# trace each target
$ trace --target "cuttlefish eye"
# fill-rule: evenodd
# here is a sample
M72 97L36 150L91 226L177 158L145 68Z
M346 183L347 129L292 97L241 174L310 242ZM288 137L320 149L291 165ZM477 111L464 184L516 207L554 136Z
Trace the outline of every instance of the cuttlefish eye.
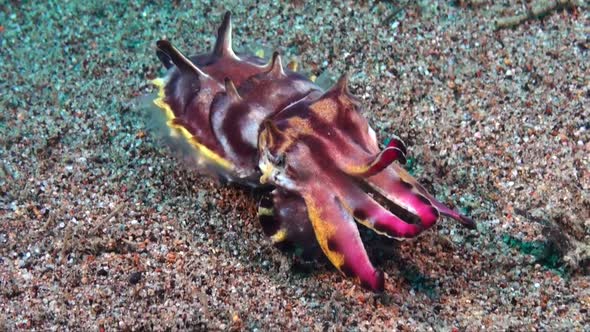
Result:
M272 161L276 167L280 168L284 168L286 164L286 157L284 153L283 153L274 157Z

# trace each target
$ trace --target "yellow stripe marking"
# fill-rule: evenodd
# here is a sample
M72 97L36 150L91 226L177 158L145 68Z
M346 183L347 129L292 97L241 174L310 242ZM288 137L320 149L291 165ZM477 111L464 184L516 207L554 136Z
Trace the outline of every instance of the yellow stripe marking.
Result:
M196 149L198 153L215 164L223 168L228 171L234 171L234 165L228 160L222 157L204 145L199 142L197 138L190 133L185 127L174 123L173 121L176 117L169 104L165 103L165 80L161 78L156 78L150 82L159 88L158 97L153 101L156 106L162 109L166 118L168 127L176 130L192 147Z
M329 122L334 121L338 113L338 106L336 102L331 98L324 98L317 101L312 104L310 108L317 116Z
M273 210L274 209L270 208L259 207L258 210L258 216L273 216L274 214Z
M265 184L268 183L270 178L272 174L273 169L273 165L270 163L266 163L262 165L262 170L261 168L262 174L260 177L259 181L261 184Z
M287 235L287 234L286 230L282 229L281 229L271 236L271 240L273 243L277 243L282 242L286 239Z
M313 227L318 242L323 251L334 266L340 270L345 260L344 255L338 252L330 250L328 246L328 241L336 232L335 227L321 217L322 209L315 204L314 199L311 199L310 195L304 195L304 199L308 210L308 215Z

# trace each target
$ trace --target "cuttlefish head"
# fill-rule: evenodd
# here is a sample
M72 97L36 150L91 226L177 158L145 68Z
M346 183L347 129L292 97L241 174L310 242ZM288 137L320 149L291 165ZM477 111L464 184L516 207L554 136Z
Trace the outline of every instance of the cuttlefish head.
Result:
M474 228L475 224L472 220L445 206L429 194L401 165L406 162L406 147L399 138L392 138L383 149L379 148L375 133L361 114L360 102L347 90L347 79L343 76L333 88L320 96L311 96L291 105L263 124L259 137L259 167L262 173L260 182L271 184L282 190L298 196L307 216L320 247L331 263L346 275L356 278L363 286L376 291L382 290L384 281L383 274L372 266L360 238L356 223L364 225L385 236L397 238L415 237L423 231L433 226L441 214L457 220L467 227Z

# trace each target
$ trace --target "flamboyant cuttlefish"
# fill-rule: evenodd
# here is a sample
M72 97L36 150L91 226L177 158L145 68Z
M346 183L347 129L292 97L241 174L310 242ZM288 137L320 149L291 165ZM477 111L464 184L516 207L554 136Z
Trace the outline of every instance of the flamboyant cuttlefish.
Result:
M304 255L319 247L332 264L346 276L356 278L361 285L375 291L384 290L384 274L372 265L363 246L355 221L385 236L397 238L414 237L434 225L440 214L453 218L470 228L476 227L473 221L440 203L399 165L406 163L406 147L400 139L392 138L383 150L379 149L375 133L362 115L360 102L348 92L346 75L326 92L305 76L283 67L279 54L275 52L268 63L256 56L234 53L231 44L231 19L228 11L219 30L212 53L186 57L164 39L157 42L157 55L168 71L166 77L153 81L160 89L155 104L163 110L171 135L189 144L197 163L232 181L269 188L269 194L260 202L258 213L263 230L278 247L297 247Z

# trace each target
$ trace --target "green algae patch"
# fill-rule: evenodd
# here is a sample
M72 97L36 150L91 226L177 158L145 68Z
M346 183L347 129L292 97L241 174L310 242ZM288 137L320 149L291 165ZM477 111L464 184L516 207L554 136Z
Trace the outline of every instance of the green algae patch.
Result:
M416 159L413 157L407 157L406 163L404 166L404 168L411 174L409 175L415 176Z
M402 276L410 285L416 292L422 293L429 297L430 299L434 299L438 298L438 294L436 290L436 284L434 279L428 277L422 273L415 267L409 266L411 267L404 268L400 270Z
M502 241L511 248L516 249L521 253L535 257L537 263L541 264L542 266L555 272L559 275L563 277L566 275L566 270L563 263L563 253L552 241L525 241L506 234L502 236Z

